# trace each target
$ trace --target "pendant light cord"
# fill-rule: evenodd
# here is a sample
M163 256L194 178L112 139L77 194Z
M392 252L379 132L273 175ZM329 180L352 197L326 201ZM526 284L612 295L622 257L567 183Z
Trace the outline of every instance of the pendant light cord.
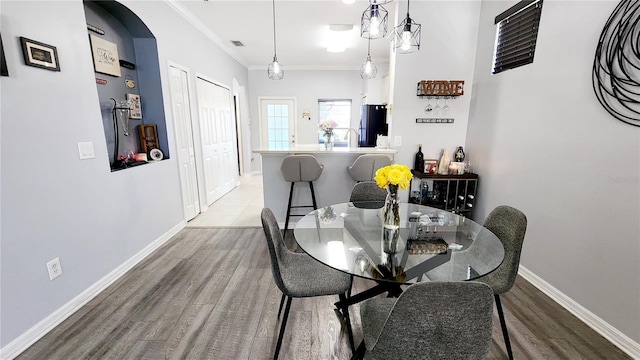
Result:
M273 26L274 44L274 58L276 58L276 33L275 14L275 0L272 0L272 6L273 22Z
M368 58L370 58L370 44L371 40L369 37L368 42Z

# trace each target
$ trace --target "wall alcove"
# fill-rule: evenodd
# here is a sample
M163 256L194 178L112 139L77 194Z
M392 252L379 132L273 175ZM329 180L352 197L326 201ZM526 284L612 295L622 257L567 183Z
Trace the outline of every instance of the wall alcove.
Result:
M88 51L92 52L98 94L106 142L112 171L120 170L146 163L132 160L120 161L120 155L126 156L130 153L142 153L144 149L139 132L140 125L154 125L157 130L157 138L154 145L146 149L148 160L152 159L149 154L153 147L162 151L164 160L170 157L168 143L156 39L141 19L125 6L115 1L97 1L83 0L85 15L91 47ZM114 121L114 101L124 101L130 97L135 99L137 94L142 116L137 116L134 111L125 111L124 121Z

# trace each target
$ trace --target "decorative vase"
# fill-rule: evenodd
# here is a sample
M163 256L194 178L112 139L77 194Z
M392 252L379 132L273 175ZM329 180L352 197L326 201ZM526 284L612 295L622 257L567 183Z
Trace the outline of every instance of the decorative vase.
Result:
M325 139L324 142L325 148L326 150L330 150L333 149L334 145L333 133L332 130L328 130L330 131L326 131L324 135Z
M449 170L450 159L450 154L448 149L443 149L441 157L439 162L438 169L438 174L443 175L447 175Z
M387 195L385 203L383 219L382 240L383 252L387 254L395 254L397 251L397 244L399 239L400 229L400 218L399 209L400 201L398 195L398 185L389 184L387 188Z

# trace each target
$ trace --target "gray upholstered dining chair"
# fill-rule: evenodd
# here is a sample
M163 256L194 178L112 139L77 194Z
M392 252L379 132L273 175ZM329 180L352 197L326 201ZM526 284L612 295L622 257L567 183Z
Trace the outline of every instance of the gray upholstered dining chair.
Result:
M296 253L289 250L285 244L276 219L272 211L268 208L263 208L261 215L262 225L266 238L270 256L272 273L276 284L282 293L278 316L279 317L286 298L286 306L279 333L273 360L277 360L281 346L291 305L292 298L299 298L332 295L338 295L342 302L346 299L346 293L350 290L352 280L350 275L331 268L315 260L305 253ZM348 308L346 307L339 309L346 323L350 346L354 349L353 337Z
M350 202L373 201L386 201L387 191L379 187L376 182L372 181L364 181L355 184L352 189L350 197Z
M495 208L486 218L483 226L489 230L497 236L503 244L505 253L503 262L497 269L490 273L474 280L488 284L493 290L506 348L509 359L513 360L513 355L507 329L503 311L499 295L505 293L511 289L517 276L522 248L527 226L527 218L521 211L509 206L503 205Z
M422 282L411 285L397 298L373 298L362 303L360 309L364 341L358 348L353 358L360 358L381 360L442 359L486 359L491 343L493 304L493 291L487 284L472 282Z
M351 166L347 166L347 172L353 180L358 182L365 181L369 181L373 180L376 171L380 168L391 164L391 160L387 155L377 154L365 154L358 157Z

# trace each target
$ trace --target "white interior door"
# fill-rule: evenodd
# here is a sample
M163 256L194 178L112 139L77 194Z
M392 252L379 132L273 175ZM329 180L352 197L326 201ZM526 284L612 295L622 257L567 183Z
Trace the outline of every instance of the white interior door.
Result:
M237 164L236 155L235 125L231 111L231 97L229 89L223 87L201 78L197 78L197 94L200 119L200 126L203 155L203 171L207 205L209 205L234 188L237 180Z
M182 195L184 216L186 221L190 220L200 213L200 209L196 171L195 155L192 125L191 110L189 98L189 77L186 71L170 64L169 69L172 110L176 131L176 137L178 152L179 171Z
M295 135L295 100L290 98L283 98L281 99L260 99L261 142L263 147L275 150L278 149L287 149L291 146L294 146L296 142Z

